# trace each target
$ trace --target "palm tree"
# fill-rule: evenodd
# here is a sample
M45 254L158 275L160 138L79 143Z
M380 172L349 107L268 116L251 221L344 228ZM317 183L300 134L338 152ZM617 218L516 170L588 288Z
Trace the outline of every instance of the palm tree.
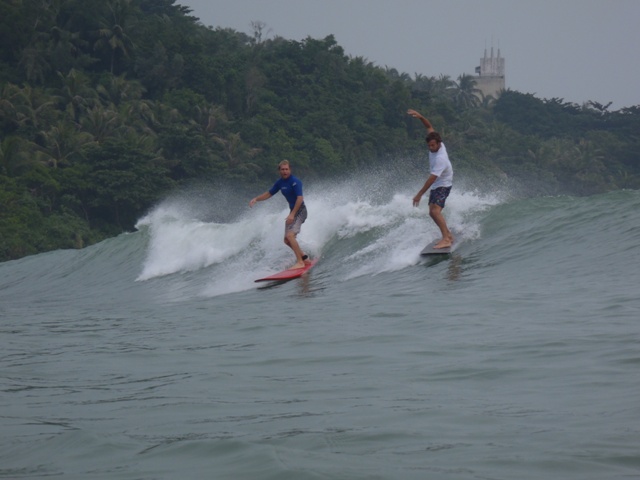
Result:
M612 102L608 102L607 104L602 104L598 102L594 101L587 101L587 106L593 109L599 113L599 115L603 116L608 114L610 113L608 110L612 104Z
M27 84L23 89L9 83L3 90L2 97L0 101L0 113L14 123L18 127L30 126L35 128L39 128L41 123L46 123L51 120L55 114L53 97L44 93L42 89L32 87Z
M225 137L214 135L214 140L223 147L224 157L225 155L229 167L236 167L244 163L244 160L254 157L261 149L250 148L245 144L241 138L240 133L232 133Z
M97 103L97 93L91 86L88 77L79 70L71 69L66 76L59 72L57 72L62 82L62 87L60 90L60 98L64 105L66 110L74 121L78 123L82 114Z
M120 105L123 102L140 100L145 93L145 89L139 80L127 80L125 74L118 76L112 76L106 85L99 85L97 88L98 93L106 104Z
M0 93L0 127L4 125L11 125L16 128L20 126L20 122L16 105L16 100L21 94L21 89L17 86L7 82Z
M20 174L22 170L27 168L34 163L33 158L28 152L29 148L21 137L13 136L8 136L1 141L0 146L0 172L8 176L15 176Z
M440 75L434 84L434 93L439 96L446 96L449 91L458 85L453 81L449 75Z
M113 75L117 56L121 55L128 58L134 47L133 42L126 32L126 25L130 18L132 18L133 10L132 0L112 0L106 3L111 13L111 18L101 20L102 27L97 31L98 39L94 45L94 49L110 51L110 70Z
M19 65L21 67L25 74L27 81L35 84L40 83L40 84L44 83L46 74L50 71L50 66L46 58L44 50L35 46L29 46L23 50L20 58Z
M71 32L56 25L46 34L47 40L46 50L51 65L59 72L65 72L74 66L78 68L89 65L91 61L90 57L82 52L88 46L88 42L83 39L80 32Z
M267 28L267 24L261 21L252 21L251 26L253 31L253 35L251 39L251 43L254 47L258 47L264 43L264 33ZM272 31L269 29L265 32L268 34Z
M208 105L197 105L194 110L194 116L190 123L198 126L198 130L204 135L221 137L217 132L221 126L225 126L229 123L228 118L223 106L212 104Z
M86 132L82 132L77 129L76 125L68 121L56 123L47 131L40 132L43 142L38 157L41 162L56 168L63 163L69 163L81 155L85 146L93 141L92 135Z
M413 85L413 89L417 90L424 91L431 93L435 90L436 81L435 77L430 77L420 74L416 73L414 76Z
M123 125L117 112L111 108L105 108L101 105L97 105L88 111L81 121L83 132L91 136L92 140L98 143L102 143L108 138L115 136Z
M475 87L477 83L474 76L466 74L458 76L458 83L454 83L453 100L458 108L465 109L477 107L482 104L483 95L481 90Z
M497 99L492 95L483 95L482 98L482 104L481 106L486 109L489 109L494 106L497 101Z

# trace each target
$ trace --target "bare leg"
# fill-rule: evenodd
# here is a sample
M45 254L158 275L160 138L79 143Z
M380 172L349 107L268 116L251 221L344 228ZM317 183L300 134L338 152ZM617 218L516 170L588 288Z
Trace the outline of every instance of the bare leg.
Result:
M290 231L285 235L284 243L291 248L296 256L296 264L289 268L302 268L305 266L305 262L302 257L304 255L297 241L296 233Z
M429 212L430 216L434 221L439 228L441 232L442 238L433 248L437 249L451 247L454 241L454 237L450 231L442 214L442 208L435 204L429 204Z

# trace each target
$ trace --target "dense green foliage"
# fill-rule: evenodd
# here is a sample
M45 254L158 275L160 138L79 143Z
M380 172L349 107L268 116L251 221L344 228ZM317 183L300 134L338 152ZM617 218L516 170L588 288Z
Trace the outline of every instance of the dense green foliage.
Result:
M263 39L265 24L254 22L252 36L227 29L207 28L174 0L0 0L0 261L57 248L78 248L134 227L136 220L156 202L191 179L245 183L272 181L275 165L283 158L292 159L300 176L318 177L351 170L390 158L424 156L423 127L406 116L407 107L423 111L444 135L458 173L486 181L507 179L543 187L543 193L587 194L619 188L640 187L640 108L635 106L610 113L607 106L591 102L580 106L557 99L543 100L507 89L498 99L479 97L472 76L462 75L456 82L447 77L411 76L376 66L361 57L349 57L331 36L298 42L279 38Z

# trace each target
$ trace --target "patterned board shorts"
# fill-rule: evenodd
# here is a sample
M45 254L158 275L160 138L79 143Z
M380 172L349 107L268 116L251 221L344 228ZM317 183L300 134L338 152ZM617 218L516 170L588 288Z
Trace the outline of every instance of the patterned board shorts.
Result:
M285 224L285 236L289 232L293 231L296 235L300 232L302 224L304 223L307 217L307 210L305 205L303 204L297 212L293 222L290 224Z
M429 204L435 204L443 208L445 207L445 202L450 193L452 186L448 187L439 187L430 191Z

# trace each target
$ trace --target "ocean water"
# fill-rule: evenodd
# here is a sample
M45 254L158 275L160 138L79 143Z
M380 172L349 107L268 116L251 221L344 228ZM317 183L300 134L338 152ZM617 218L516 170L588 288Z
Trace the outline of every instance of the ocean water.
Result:
M282 242L285 202L279 196L250 208L225 188L203 195L186 191L162 202L139 221L138 230L78 251L57 251L0 264L0 478L129 479L520 479L640 479L640 191L620 191L589 197L520 198L512 193L454 189L445 210L450 225L463 233L463 241L451 256L420 258L419 250L438 235L423 206L412 208L411 198L420 185L359 180L335 185L309 185L305 192L310 216L298 240L307 253L321 259L306 277L281 284L256 284L253 280L287 266L293 257Z

